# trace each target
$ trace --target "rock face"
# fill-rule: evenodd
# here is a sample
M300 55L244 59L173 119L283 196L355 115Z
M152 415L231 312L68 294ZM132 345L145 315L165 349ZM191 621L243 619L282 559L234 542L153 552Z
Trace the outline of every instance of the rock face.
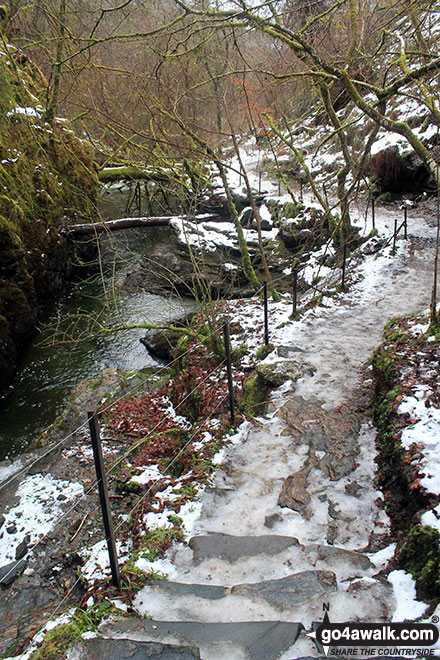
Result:
M168 644L163 644L155 642L139 642L124 639L118 640L99 638L84 640L71 651L69 655L70 660L95 660L95 658L110 658L113 660L145 660L148 658L163 660L200 660L200 655L197 649L186 646L180 646Z
M36 99L45 99L47 84L41 72L17 49L8 45L7 52L0 55L1 101L0 106L0 187L4 192L0 197L0 391L9 383L14 373L16 361L20 351L32 335L42 304L59 294L72 271L74 263L72 248L58 230L58 225L75 222L77 217L94 217L98 182L92 159L92 154L85 142L76 138L66 123L54 119L48 124L44 109Z

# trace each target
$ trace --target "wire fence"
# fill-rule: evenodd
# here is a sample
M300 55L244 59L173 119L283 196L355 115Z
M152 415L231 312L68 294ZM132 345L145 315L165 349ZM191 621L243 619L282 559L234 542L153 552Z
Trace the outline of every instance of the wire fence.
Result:
M68 441L87 426L88 420L67 434L41 454L0 484L0 490L4 489L17 479L29 473L36 464L58 449L66 445ZM168 413L165 413L145 435L140 438L109 467L104 472L106 478L134 452L153 435L168 418ZM184 406L187 401L207 383L214 374L219 374L228 361L228 355L205 375L190 392L183 397L175 406L175 411ZM169 369L192 351L205 345L206 341L218 333L219 328L215 328L202 340L194 344L164 365L160 366L155 373L155 376ZM56 521L57 526L70 517L80 503L98 487L100 481L98 477ZM293 285L292 301L293 305L293 319L296 314L298 277L301 271L295 266L291 272L274 279L270 284L274 285L291 277ZM100 414L104 414L123 400L133 395L145 386L145 382L141 381L98 410ZM40 627L36 635L42 632L60 609L68 600L83 578L79 576L53 610L45 624ZM264 295L264 315L265 343L268 344L268 319L267 284L266 282L253 294L252 298L258 298L263 291ZM197 429L170 459L166 466L164 472L168 471L191 444L199 431ZM163 477L159 477L151 483L143 494L138 498L129 512L128 517L132 516L135 511L161 481ZM398 228L395 220L394 232L387 244L393 241L393 253L399 232L404 228L404 237L407 238L407 207L404 206L404 220ZM206 425L231 394L230 390L220 400L215 407L202 423ZM28 550L29 554L34 553L50 536L52 530L36 541ZM347 255L345 244L342 271L342 286L344 285L346 261ZM126 521L122 519L116 526L114 532L118 534ZM305 293L317 287L310 286L302 292ZM18 658L24 658L25 652ZM8 578L9 574L2 578ZM91 512L90 508L86 515ZM13 571L13 566L9 573Z

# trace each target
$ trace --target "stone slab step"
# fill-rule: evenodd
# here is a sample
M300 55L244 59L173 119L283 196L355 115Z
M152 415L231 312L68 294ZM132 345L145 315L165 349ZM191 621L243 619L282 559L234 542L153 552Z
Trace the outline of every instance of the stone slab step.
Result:
M249 536L235 536L222 533L212 533L192 537L188 546L177 545L169 550L168 556L175 569L171 576L176 582L186 582L231 585L247 582L256 582L267 579L280 579L295 572L311 570L332 570L336 575L339 582L374 575L378 570L366 554L332 545L318 544L301 545L294 537L275 535Z
M159 581L140 590L132 604L141 614L151 616L159 620L173 619L182 621L187 619L200 622L262 621L266 619L275 619L290 620L294 615L298 617L298 606L312 603L337 590L336 576L330 571L304 571L280 579L240 584L230 587L201 584L181 583L169 581Z
M276 621L221 623L210 623L123 619L106 625L101 632L106 636L135 639L139 641L153 641L158 640L164 643L173 643L188 644L199 648L201 657L205 660L275 660L294 645L303 627L301 623L288 623Z
M84 640L72 648L67 657L67 660L145 660L149 658L161 660L200 660L200 654L197 648L191 648L187 646L180 646L167 644L163 644L156 642L140 642L127 639L111 639L98 637L93 639Z
M251 557L263 554L272 556L280 553L290 547L299 545L299 540L293 537L273 535L249 536L237 536L221 533L213 533L211 534L192 537L189 542L189 546L193 550L194 560L197 564L208 558L216 558L227 561L233 562L242 557Z

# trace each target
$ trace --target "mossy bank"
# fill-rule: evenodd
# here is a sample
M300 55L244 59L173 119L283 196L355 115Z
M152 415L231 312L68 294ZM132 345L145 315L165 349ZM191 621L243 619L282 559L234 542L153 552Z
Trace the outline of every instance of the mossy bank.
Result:
M412 574L416 582L418 598L435 606L440 602L440 534L438 530L424 523L424 514L433 510L438 505L439 495L423 478L434 470L436 465L429 465L429 453L422 441L408 440L404 433L418 425L420 415L409 413L401 403L410 400L415 401L415 392L429 392L431 380L436 388L439 345L437 337L429 326L428 319L418 316L391 320L385 327L383 344L374 352L372 363L374 377L373 418L377 428L377 482L383 493L393 532L398 542L396 557L398 567ZM434 396L425 402L424 408L438 409L438 401ZM411 438L421 437L414 433Z
M47 95L47 83L39 69L19 50L3 42L0 48L0 345L0 392L11 382L22 347L31 339L43 304L59 295L71 275L78 258L82 258L81 247L70 244L60 231L60 226L95 217L98 182L90 144L76 137L66 121L55 118L48 122L43 101Z

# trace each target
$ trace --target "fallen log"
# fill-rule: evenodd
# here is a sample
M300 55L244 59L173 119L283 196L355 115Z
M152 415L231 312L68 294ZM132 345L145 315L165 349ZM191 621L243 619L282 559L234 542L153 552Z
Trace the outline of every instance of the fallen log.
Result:
M108 167L98 170L98 176L101 182L106 183L110 183L123 180L127 181L138 180L142 180L160 182L169 182L173 175L171 170L156 168L142 168L134 166L117 166L115 167Z
M219 219L219 214L205 214L194 217L180 216L134 217L111 220L92 223L86 223L59 227L59 233L70 236L87 235L93 235L105 232L145 226L150 227L168 225L172 219L182 219L197 223L200 222L215 221Z

